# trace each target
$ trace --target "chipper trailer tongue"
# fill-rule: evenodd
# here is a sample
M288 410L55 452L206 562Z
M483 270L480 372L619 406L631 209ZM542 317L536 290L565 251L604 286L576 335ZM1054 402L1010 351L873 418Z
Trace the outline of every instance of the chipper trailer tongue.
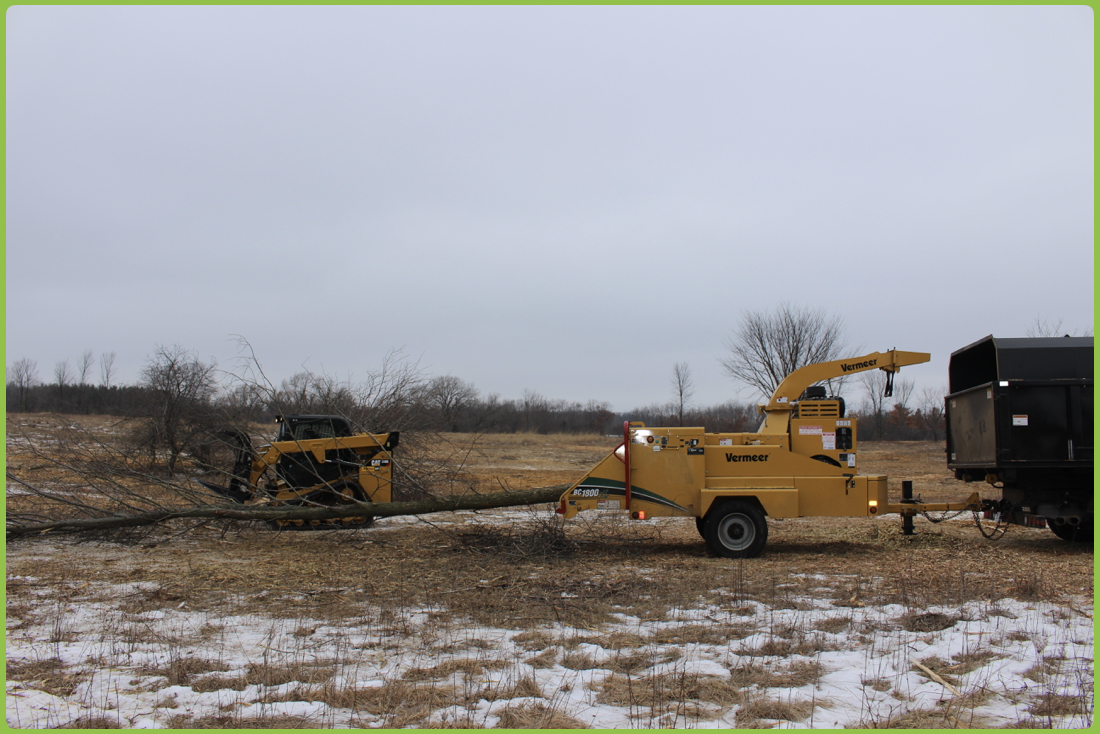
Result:
M759 556L768 537L767 518L824 517L862 517L897 513L909 518L919 512L979 509L980 501L975 493L964 503L888 503L886 476L857 474L858 449L856 420L846 417L842 398L827 396L822 381L879 368L887 373L887 396L892 387L893 375L904 366L928 362L930 354L892 350L859 357L809 365L793 372L782 381L766 404L758 406L764 418L756 433L705 433L703 427L654 428L639 422L624 422L623 442L561 496L558 512L569 518L586 509L625 510L635 519L663 516L692 516L709 549L719 557L748 558Z

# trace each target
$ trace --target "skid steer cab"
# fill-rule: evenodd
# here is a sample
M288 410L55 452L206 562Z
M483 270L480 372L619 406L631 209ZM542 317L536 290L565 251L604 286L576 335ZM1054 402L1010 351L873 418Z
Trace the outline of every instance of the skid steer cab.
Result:
M240 503L295 506L331 506L361 502L390 502L392 498L393 451L399 443L399 432L382 434L354 433L348 421L340 416L296 414L276 416L278 429L273 442L254 449L248 435L240 430L221 432L233 444L236 456L227 486L205 481L199 482L206 488ZM370 515L325 521L276 521L273 526L284 529L315 529L363 527L374 521Z
M929 354L894 351L811 365L794 372L779 385L768 402L758 407L764 419L755 433L707 433L699 427L656 428L637 422L624 422L622 443L561 496L558 512L570 519L582 510L621 510L635 519L676 516L692 517L709 550L720 557L749 558L760 555L768 538L767 519L815 516L863 517L896 512L909 515L922 511L970 508L977 500L976 494L963 504L888 504L886 475L858 475L858 441L856 420L846 416L843 398L827 396L825 387L814 384L850 373L876 369L888 371L888 386L901 366L929 361Z

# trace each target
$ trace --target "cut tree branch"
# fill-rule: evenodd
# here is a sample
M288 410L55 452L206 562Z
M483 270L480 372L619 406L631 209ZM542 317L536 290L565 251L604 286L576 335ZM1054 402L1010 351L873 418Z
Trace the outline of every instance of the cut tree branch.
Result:
M22 525L7 524L6 533L7 541L33 535L52 533L73 533L150 525L175 519L202 519L278 521L283 520L318 521L360 516L388 517L406 515L418 515L461 510L478 510L549 503L557 502L563 492L572 485L561 484L526 490L513 490L477 495L473 494L450 498L438 498L407 502L371 503L367 502L346 504L334 507L284 507L261 505L191 507L175 509L170 508L137 514L78 519L60 519L42 523Z

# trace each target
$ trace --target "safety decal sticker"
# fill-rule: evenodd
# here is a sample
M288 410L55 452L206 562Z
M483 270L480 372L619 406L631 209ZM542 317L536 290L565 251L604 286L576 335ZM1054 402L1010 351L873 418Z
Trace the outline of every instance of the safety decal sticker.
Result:
M800 426L799 431L799 435L821 435L823 431L822 426Z

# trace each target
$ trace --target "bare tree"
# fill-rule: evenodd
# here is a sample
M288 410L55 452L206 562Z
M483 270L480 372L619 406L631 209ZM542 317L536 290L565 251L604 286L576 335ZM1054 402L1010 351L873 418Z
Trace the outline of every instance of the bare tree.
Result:
M694 393L694 380L689 365L685 362L674 363L672 385L674 390L675 402L678 420L678 425L683 426L685 408Z
M947 387L933 388L925 387L921 392L919 400L919 413L922 425L928 430L933 441L939 441L945 432L945 414L944 403Z
M867 401L868 411L873 421L874 431L873 435L876 440L881 440L885 432L885 404L887 399L886 392L887 376L882 370L871 370L859 374L858 379L863 386Z
M827 315L823 309L812 309L784 303L771 312L744 311L736 333L725 342L729 354L722 362L725 371L734 379L757 390L765 396L771 395L782 380L789 374L806 365L839 359L846 348L843 320L839 317Z
M77 364L77 374L78 384L82 386L88 384L88 377L95 362L95 359L92 350L88 349L83 352L80 359Z
M110 388L111 381L114 374L114 367L117 354L112 351L101 353L100 360L101 384L104 388Z
M873 421L873 439L878 440L885 440L889 434L899 438L903 436L887 431L889 423L891 430L896 427L902 432L910 411L908 404L915 387L911 380L904 378L895 378L891 395L886 394L888 379L886 372L879 370L870 370L859 374L858 379L863 386L867 400L867 410ZM886 409L886 403L892 396L894 403L890 414Z
M529 389L524 389L520 404L523 419L524 431L538 430L543 428L541 418L543 418L549 406L548 400L537 392Z
M216 391L215 365L201 362L194 353L177 345L170 348L159 346L142 371L141 385L147 389L148 397L144 419L140 424L138 438L151 452L154 457L159 448L167 450L167 468L169 476L173 475L180 455L198 438L210 429L211 401Z
M63 403L65 387L71 383L73 379L72 371L67 359L55 363L54 373L55 383L58 389L58 412L63 412Z
M29 388L38 384L37 367L36 361L26 358L22 358L9 367L7 384L18 390L20 410L24 412L28 409L26 399Z
M434 378L427 383L425 394L429 405L438 412L440 419L446 430L458 432L458 419L460 415L478 396L478 392L473 385L451 375L446 375Z
M1047 321L1038 315L1035 320L1026 330L1026 336L1033 337L1087 336L1091 335L1091 330L1085 330L1081 333L1076 329L1069 333L1063 331L1063 319L1059 318L1057 322L1053 323Z

